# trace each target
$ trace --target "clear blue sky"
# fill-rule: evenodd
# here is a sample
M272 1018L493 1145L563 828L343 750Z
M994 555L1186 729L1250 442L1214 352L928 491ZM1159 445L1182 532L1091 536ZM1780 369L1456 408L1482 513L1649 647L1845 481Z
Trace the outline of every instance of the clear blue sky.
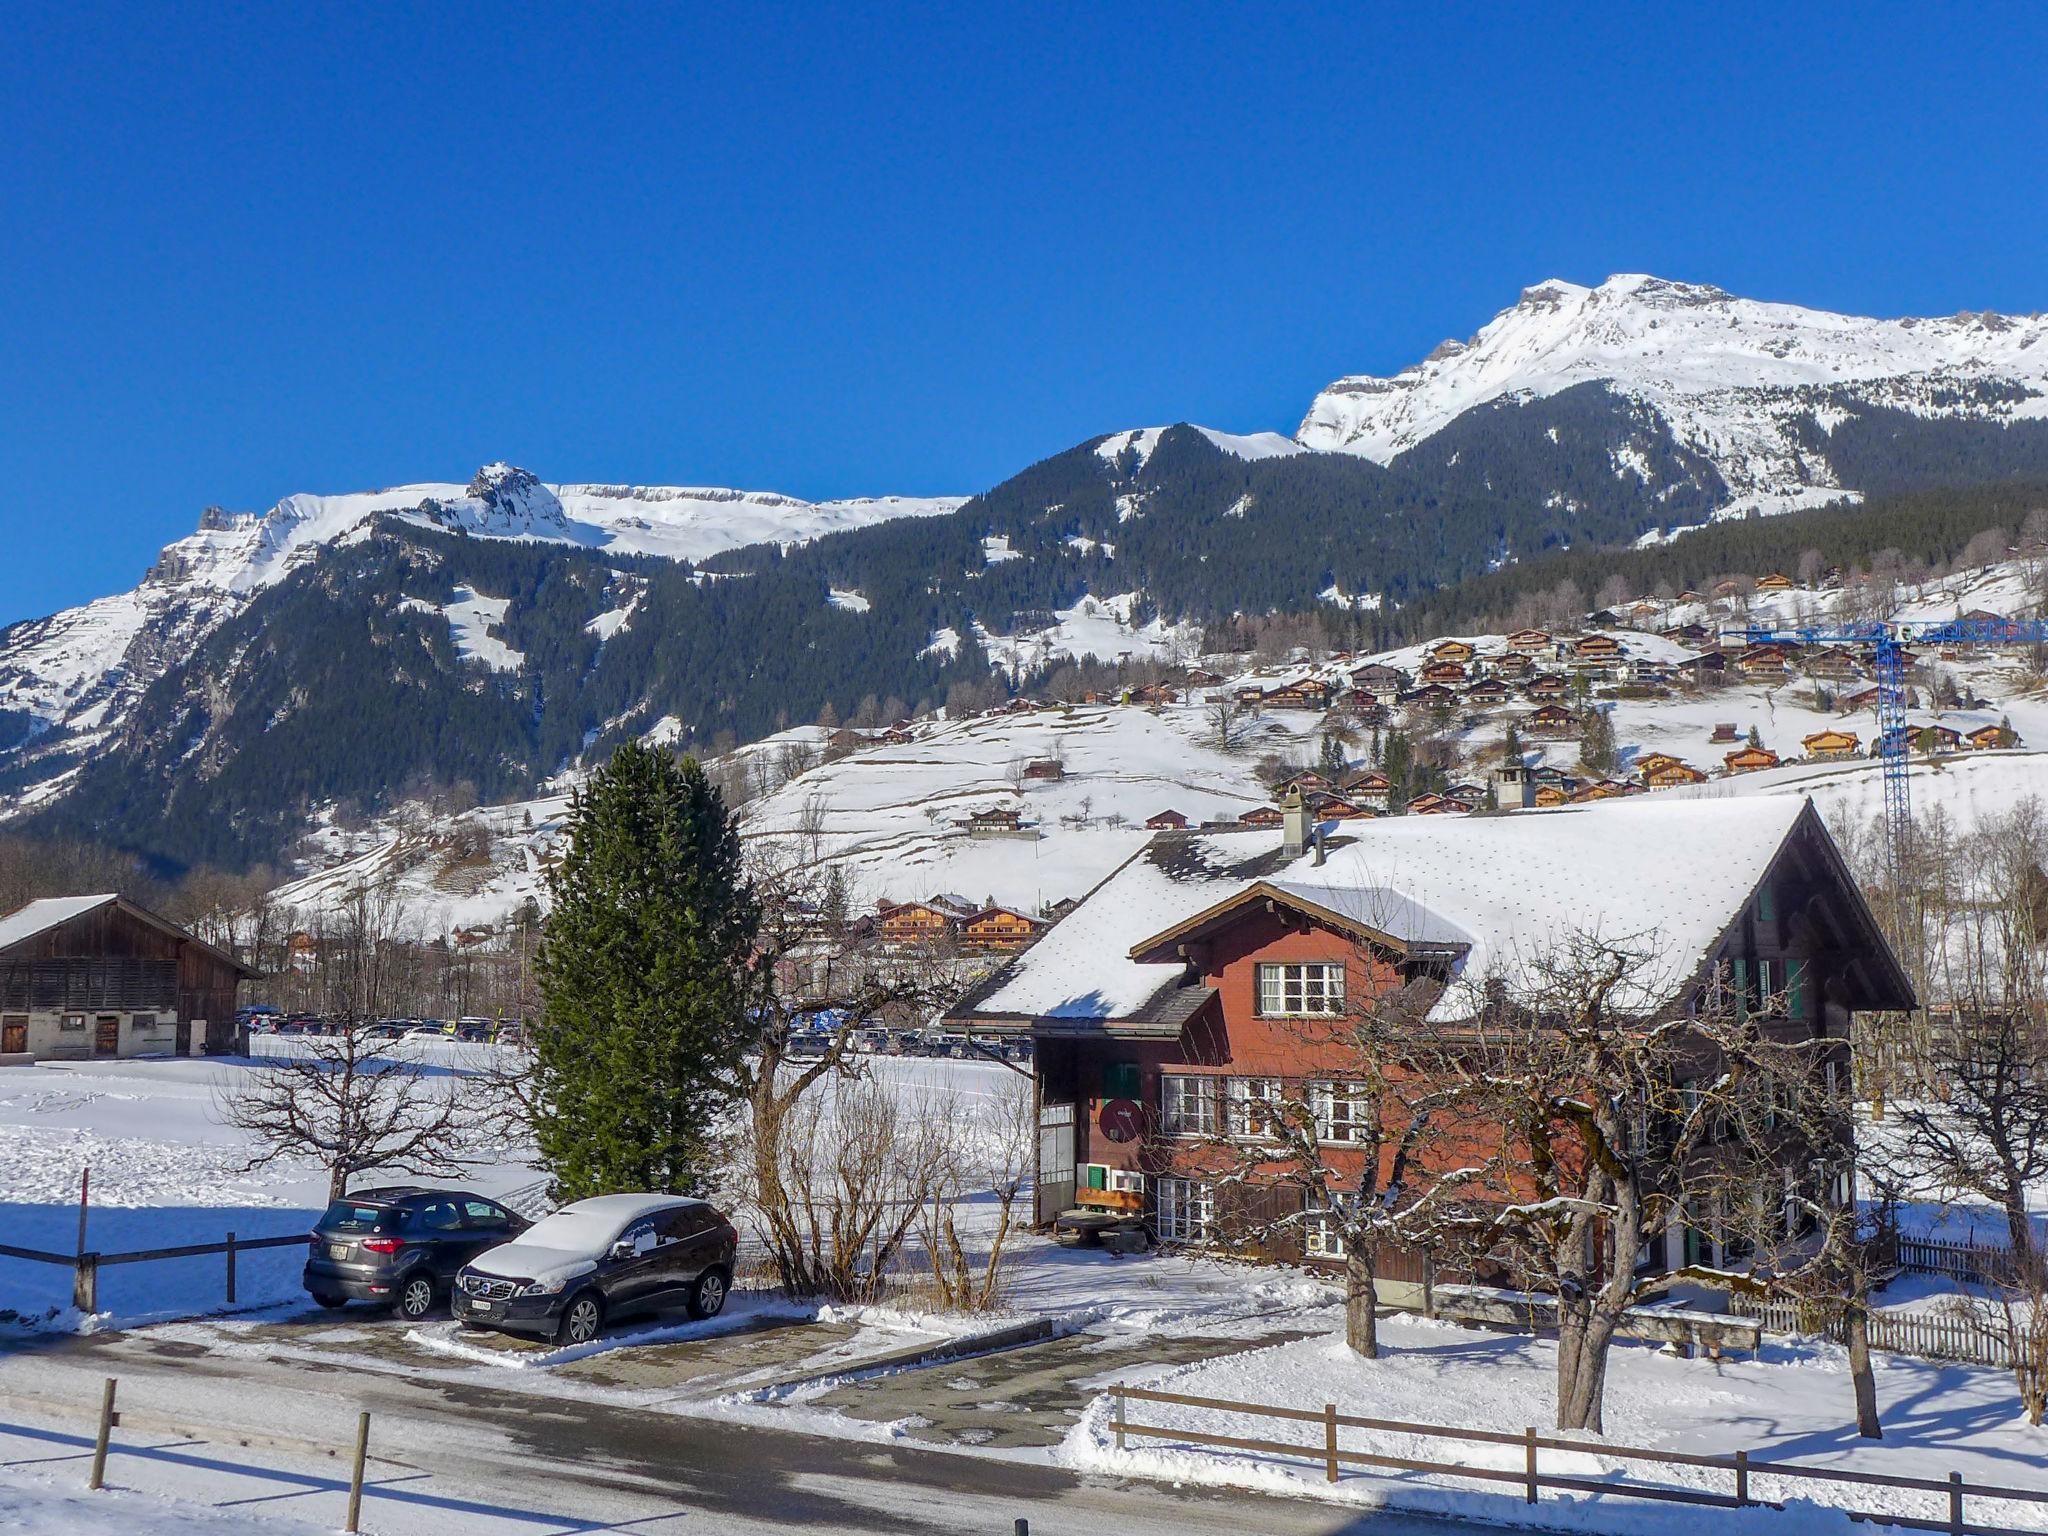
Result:
M1447 335L1466 336L1538 279L1646 270L1762 297L1879 314L2048 309L2048 26L2039 7L1649 8L1228 7L914 8L327 6L13 4L0 58L0 497L0 620L38 613L125 585L210 502L260 510L285 493L461 477L502 456L549 478L726 484L822 495L976 490L1096 432L1186 418L1231 430L1292 429L1318 386L1344 372L1397 370Z

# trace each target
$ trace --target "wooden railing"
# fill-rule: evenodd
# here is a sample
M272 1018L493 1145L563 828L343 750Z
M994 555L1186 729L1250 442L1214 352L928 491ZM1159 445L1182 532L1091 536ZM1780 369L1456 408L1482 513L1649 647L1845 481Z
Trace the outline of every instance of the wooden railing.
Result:
M1843 1509L1851 1520L1967 1536L2034 1536L2013 1527L1972 1524L1965 1520L1965 1498L2002 1500L2048 1506L2048 1492L1967 1482L1954 1471L1944 1480L1816 1467L1757 1459L1745 1451L1717 1455L1635 1447L1541 1435L1532 1427L1517 1433L1374 1419L1339 1412L1333 1403L1316 1410L1237 1402L1118 1385L1112 1388L1113 1413L1110 1425L1117 1450L1124 1450L1128 1436L1302 1459L1322 1465L1327 1482L1337 1482L1346 1466L1379 1469L1516 1485L1529 1505L1537 1503L1543 1490L1551 1489L1720 1508L1784 1507L1753 1494L1752 1479L1759 1477L1835 1483L1870 1490L1912 1490L1946 1495L1947 1519L1912 1518L1889 1510ZM1131 1421L1129 1403L1148 1402L1319 1426L1321 1443L1255 1439ZM1731 1488L1725 1493L1687 1485L1546 1473L1538 1457L1544 1449L1664 1466L1680 1465L1727 1471ZM1406 1435L1420 1439L1521 1448L1520 1469L1386 1454L1341 1446L1339 1432L1346 1429Z
M2011 1344L1993 1316L1979 1321L1967 1316L1920 1312L1903 1313L1872 1311L1868 1318L1868 1342L1873 1349L1927 1359L2008 1369L2014 1366ZM1766 1332L1785 1335L1808 1334L1845 1344L1848 1337L1847 1320L1839 1305L1731 1296L1732 1310L1738 1315L1756 1319Z
M74 1271L73 1302L78 1311L89 1314L98 1311L98 1270L107 1266L216 1255L225 1255L225 1301L232 1306L237 1300L237 1255L246 1251L308 1244L308 1235L303 1233L242 1240L230 1231L223 1241L112 1253L84 1252L69 1255L0 1243L0 1257L68 1267Z
M1934 1274L1969 1282L1996 1283L2012 1272L2012 1254L2010 1248L1936 1239L1900 1237L1895 1242L1896 1261L1901 1268L1910 1272Z

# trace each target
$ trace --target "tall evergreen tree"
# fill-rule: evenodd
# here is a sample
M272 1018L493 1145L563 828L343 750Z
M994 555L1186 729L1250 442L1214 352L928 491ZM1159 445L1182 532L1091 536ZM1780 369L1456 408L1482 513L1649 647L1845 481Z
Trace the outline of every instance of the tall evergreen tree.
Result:
M559 1199L633 1190L680 1192L701 1187L717 1162L720 1120L730 1101L732 1074L751 1038L745 1002L747 970L759 921L758 907L742 873L739 840L721 797L695 761L629 741L578 793L568 819L568 852L550 879L552 904L537 965L544 1013L536 1044L534 1131Z

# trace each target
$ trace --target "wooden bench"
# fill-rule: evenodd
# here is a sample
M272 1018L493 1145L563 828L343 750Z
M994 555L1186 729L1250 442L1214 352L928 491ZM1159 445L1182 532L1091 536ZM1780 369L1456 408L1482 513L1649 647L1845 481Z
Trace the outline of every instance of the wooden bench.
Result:
M1639 1307L1627 1310L1616 1330L1616 1337L1671 1345L1689 1353L1704 1352L1709 1358L1720 1359L1724 1351L1759 1352L1763 1329L1759 1319L1679 1308ZM1478 1286L1438 1285L1433 1288L1434 1315L1451 1321L1529 1329L1555 1329L1558 1325L1555 1298L1545 1295Z

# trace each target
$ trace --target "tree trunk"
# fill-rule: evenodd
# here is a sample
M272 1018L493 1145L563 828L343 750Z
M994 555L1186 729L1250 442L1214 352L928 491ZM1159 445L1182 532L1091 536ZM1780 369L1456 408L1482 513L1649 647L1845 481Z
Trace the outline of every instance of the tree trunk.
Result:
M1869 1344L1868 1311L1860 1294L1851 1301L1848 1316L1848 1357L1855 1398L1858 1434L1863 1438L1882 1439Z
M1346 1275L1346 1338L1348 1347L1366 1359L1378 1359L1374 1257L1366 1240L1355 1236L1347 1243Z
M350 1172L345 1164L337 1163L330 1170L330 1201L338 1201L345 1198Z
M1585 1302L1560 1305L1557 1428L1603 1433L1603 1408L1606 1365L1615 1323Z
M2005 1213L2008 1224L2009 1243L2018 1273L2015 1279L2028 1281L2032 1279L2037 1261L2035 1253L2034 1231L2030 1215L2026 1208L2023 1183L2016 1179L2008 1181L2007 1187L2021 1192L2005 1204Z

